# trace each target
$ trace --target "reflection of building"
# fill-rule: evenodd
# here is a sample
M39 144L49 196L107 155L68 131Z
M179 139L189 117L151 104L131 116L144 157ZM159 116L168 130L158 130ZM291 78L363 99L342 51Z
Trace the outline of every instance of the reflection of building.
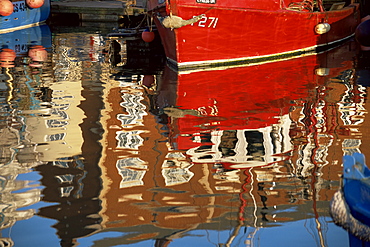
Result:
M38 45L38 47L50 47L51 35L49 28L45 25L44 26L29 28L20 30L7 34L2 34L0 38L1 48L6 48L14 50L16 56L9 67L7 64L1 63L0 68L0 225L1 233L8 231L19 221L29 219L37 213L36 204L41 201L42 195L42 191L37 181L29 181L25 179L32 173L33 169L43 163L41 155L37 149L38 143L33 142L29 137L27 117L26 111L30 111L36 107L35 102L38 102L38 92L34 89L46 80L45 76L41 74L42 67L35 64L28 52L31 45ZM13 246L14 243L11 235L3 234L0 240L0 246Z
M48 102L43 102L35 106L36 109L32 109L23 111L24 114L27 114L26 120L27 128L26 127L27 137L31 142L44 145L37 145L36 151L42 155L41 159L44 161L51 161L70 156L77 155L81 152L81 147L83 142L81 130L79 126L85 117L83 112L78 106L83 99L81 95L82 88L80 83L75 81L59 81L61 82L51 84L48 88L51 92L50 97Z
M17 180L17 175L24 173L28 173L32 167L32 165L39 165L37 164L23 164L13 161L6 164L1 164L0 173L1 174L0 179L1 183L0 192L1 193L0 200L0 215L1 213L0 229L8 228L12 226L16 221L28 219L34 216L35 212L36 213L34 209L23 209L21 208L33 205L41 200L41 188L32 188L28 181ZM26 190L22 192L18 192L21 190Z
M308 168L302 177L299 170L300 148L307 140L293 140L295 131L299 132L300 120L294 117L295 112L289 115L283 115L275 125L254 129L249 129L206 131L183 135L173 124L178 122L172 119L167 126L157 122L156 116L144 114L149 111L151 97L138 85L139 81L135 81L130 84L115 82L106 85L105 94L105 112L101 121L105 130L102 138L103 156L100 163L103 173L103 189L100 197L102 201L102 231L107 230L123 231L127 234L120 240L121 245L149 239L172 239L180 237L183 232L195 229L220 229L225 230L240 224L258 227L273 226L286 221L303 219L311 215L329 216L325 206L336 189L328 185L329 181L338 181L337 175L341 169L338 165L330 167L330 173L326 167L321 168L320 182L312 184L307 180L316 168ZM169 143L169 134L170 130L172 135L178 134L182 139L192 143L188 150L175 150ZM336 163L328 159L323 157L324 162ZM323 146L331 147L329 142L323 142ZM127 100L135 95L136 100ZM324 202L319 205L312 201ZM314 146L310 151L316 151ZM129 111L131 116L127 117Z
M145 97L144 91L135 85L115 85L111 83L106 90L106 118L102 122L106 130L103 136L103 157L100 164L103 171L103 182L104 188L101 195L102 203L103 228L111 228L124 227L133 228L145 225L153 225L156 231L140 234L127 241L138 241L150 235L154 238L160 238L166 236L165 232L171 232L175 229L188 229L196 227L200 223L204 223L221 214L223 210L212 206L217 201L218 205L230 195L221 196L217 198L206 196L217 192L211 188L209 179L211 179L210 166L205 164L193 166L183 153L174 151L169 148L165 134L164 126L156 123L155 116L146 114L139 117L139 110L137 117L131 117L141 120L134 122L130 125L122 123L122 112L128 112L133 105L127 101L127 94L140 95L142 100L135 103L138 109L147 109L147 103L149 99ZM196 198L195 193L200 195Z
M224 129L210 126L218 122L235 121L227 114L216 120L207 117L201 118L196 109L184 109L184 114L176 117L165 114L153 106L157 96L140 86L140 76L135 80L124 83L107 79L106 74L102 73L103 79L94 74L101 67L88 59L74 63L74 56L66 55L73 53L67 46L59 54L65 54L56 73L62 84L50 82L47 115L29 118L33 121L40 119L44 130L36 129L27 135L41 134L32 139L36 143L45 143L37 149L48 162L35 168L42 176L44 200L56 204L40 209L39 215L57 220L55 226L63 246L70 246L79 239L99 231L124 231L124 237L108 239L106 246L122 245L155 238L157 244L183 237L186 232L198 229L229 231L242 226L263 227L276 226L286 222L315 217L319 222L319 216L328 216L327 203L339 185L340 164L343 138L355 132L340 121L335 97L345 92L342 84L332 84L327 92L321 87L319 93L292 102L284 94L271 101L265 99L259 107L258 117L266 116L270 122L252 118L256 114L250 114L247 119L265 126L233 128L232 124ZM182 131L176 124L186 122L185 114L192 115L199 126L198 131ZM64 87L70 87L76 95L62 95ZM269 106L277 102L281 105L270 113ZM49 155L46 150L47 146L56 151ZM223 110L216 103L212 109ZM177 148L185 143L187 148ZM108 82L101 86L100 81Z
M290 120L287 114L286 116L281 117L280 123L263 128L255 129L231 130L223 130L211 132L207 139L206 134L194 135L194 142L203 142L208 141L208 148L204 149L205 145L190 149L186 152L191 158L192 162L197 163L212 163L216 162L221 163L228 163L231 169L239 169L252 167L269 165L286 159L282 154L286 153L292 150L292 146L290 142L289 136Z
M53 70L55 82L51 82L47 84L49 92L47 100L41 104L46 108L43 115L32 116L32 130L30 134L36 143L44 143L37 149L43 153L45 164L39 166L35 169L42 175L41 183L45 186L43 190L43 200L54 204L40 209L38 215L52 219L56 219L57 223L53 227L57 230L57 234L60 239L61 246L73 246L77 239L91 234L100 228L101 219L98 214L101 202L98 198L101 189L100 170L97 165L100 158L101 147L99 142L101 130L99 120L102 107L101 96L101 83L108 80L107 71L104 71L104 64L100 61L102 45L96 45L100 40L100 35L92 36L68 34L61 34L54 47Z

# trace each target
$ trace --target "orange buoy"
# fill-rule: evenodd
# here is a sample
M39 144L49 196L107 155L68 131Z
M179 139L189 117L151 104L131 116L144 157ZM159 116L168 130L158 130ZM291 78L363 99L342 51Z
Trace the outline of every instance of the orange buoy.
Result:
M0 67L6 68L10 68L15 67L15 66L14 62L0 62Z
M37 8L41 7L44 3L44 0L26 0L26 4L31 8Z
M3 16L8 16L12 14L14 9L12 2L8 0L0 0L0 15Z
M11 49L7 48L3 48L0 53L0 67L10 68L15 66L14 62L16 57L16 52Z
M0 53L0 61L11 61L11 62L15 60L16 56L15 50L14 52L12 49L7 48L3 48Z
M144 30L146 31L142 32L142 39L146 42L152 42L154 40L155 36L154 32L148 30Z
M47 60L47 52L45 48L43 46L39 45L35 45L29 48L28 55L33 61L42 62L46 60Z

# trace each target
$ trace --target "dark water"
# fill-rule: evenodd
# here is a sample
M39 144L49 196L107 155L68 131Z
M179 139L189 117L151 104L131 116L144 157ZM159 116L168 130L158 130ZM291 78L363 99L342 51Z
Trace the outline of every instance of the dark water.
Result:
M334 193L339 189L343 155L358 152L370 155L366 146L370 145L368 116L367 89L369 71L361 64L365 62L353 41L327 53L241 68L234 68L178 74L165 66L160 50L156 43L148 44L138 41L108 39L106 33L77 29L51 31L45 26L26 30L20 35L1 34L2 44L18 52L14 62L2 63L0 78L0 120L1 184L0 210L1 246L232 246L349 246L347 232L334 224L329 212L329 205ZM37 55L29 53L30 46L38 45Z

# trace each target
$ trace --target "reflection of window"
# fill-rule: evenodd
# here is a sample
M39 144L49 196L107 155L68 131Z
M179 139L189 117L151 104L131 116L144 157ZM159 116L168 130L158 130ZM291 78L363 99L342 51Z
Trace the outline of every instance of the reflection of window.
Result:
M166 185L169 186L189 182L190 180L194 175L194 173L189 170L192 166L190 163L184 160L179 160L186 158L180 153L170 153L167 157L167 158L171 158L171 160L167 160L163 163L162 168L162 176L164 177Z
M68 121L63 121L55 119L51 119L47 120L47 123L46 123L49 128L60 128L65 126L68 125Z
M221 180L217 182L219 183L221 182L232 183L230 182L236 183L240 183L240 179L239 170L227 170L223 168L221 168L217 170L216 171L213 175L213 177L217 180ZM218 190L220 189L215 188ZM220 188L221 190L221 187ZM235 188L234 189L235 191Z
M55 134L47 136L47 141L56 141L63 140L65 138L66 134L64 133L57 133L59 134Z
M72 192L73 188L73 186L68 186L66 187L61 187L60 189L61 197L69 197L71 192Z
M53 108L51 111L51 118L53 119L48 119L46 125L50 128L57 128L64 127L67 125L68 125L69 116L68 115L64 110L58 109Z
M53 161L53 166L57 166L63 168L69 168L69 167L68 163L64 161L58 161L60 160L56 161Z
M357 139L344 139L342 144L344 155L353 155L355 153L361 153L360 148L361 144L361 140Z
M68 109L69 109L70 105L69 103L59 103L53 102L53 112L51 113L55 114L54 110L55 111L64 111ZM59 92L63 93L65 92L61 91ZM53 99L55 100L56 98L54 97ZM60 99L58 100L62 100L64 99Z
M141 133L143 133L143 131L118 131L116 136L117 142L118 140L117 147L119 148L138 149L138 147L142 145L143 144L143 140L140 136Z
M147 115L146 110L145 112L146 107L140 102L143 98L143 97L139 95L129 94L124 94L122 95L123 101L120 105L126 109L124 110L128 113L126 114L118 114L116 119L120 120L123 126L132 125L142 125L142 122L143 116Z
M356 100L356 102L353 102L353 99L355 91L352 84L348 82L348 83L343 84L347 87L347 89L341 100L342 101L338 103L339 107L339 111L341 114L340 119L341 117L341 119L345 125L358 125L363 123L366 112L367 112L364 106L364 101L365 97L363 96L366 92L366 88L361 86L356 87L358 91L357 93L359 97Z
M65 120L69 119L68 114L63 110L53 108L51 113L53 113L51 114L55 117L59 117L61 119Z
M70 174L66 174L57 176L56 177L59 183L67 183L71 184L73 181L74 175Z
M130 158L122 159L117 161L116 166L118 171L122 178L120 185L120 188L124 188L143 185L144 184L142 180L146 172L147 166L144 161L136 157L132 157Z
M264 158L265 154L264 139L263 133L259 131L245 131L244 134L247 144L246 151L247 149L247 155L251 156L246 160L252 160L265 161Z
M340 118L341 118L345 125L359 125L363 123L366 112L366 110L363 105L362 103L338 103L339 107L339 111L341 112Z

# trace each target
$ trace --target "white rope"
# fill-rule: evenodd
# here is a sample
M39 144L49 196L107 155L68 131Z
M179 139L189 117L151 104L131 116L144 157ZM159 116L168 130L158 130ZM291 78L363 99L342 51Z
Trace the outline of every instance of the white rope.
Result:
M334 195L331 201L330 206L330 213L334 221L334 223L342 227L356 237L364 241L370 241L370 227L364 224L352 216L349 208L345 200L342 190L338 190Z

